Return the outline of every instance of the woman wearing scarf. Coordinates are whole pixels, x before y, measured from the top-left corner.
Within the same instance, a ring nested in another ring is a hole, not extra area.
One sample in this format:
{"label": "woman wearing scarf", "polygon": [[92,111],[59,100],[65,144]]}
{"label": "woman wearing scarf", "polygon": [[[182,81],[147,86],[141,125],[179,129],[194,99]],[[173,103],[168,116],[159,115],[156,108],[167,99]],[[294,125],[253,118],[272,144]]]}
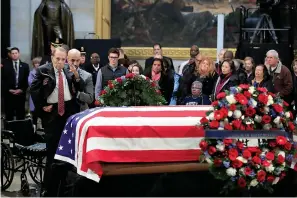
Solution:
{"label": "woman wearing scarf", "polygon": [[230,89],[230,87],[232,87],[238,85],[239,83],[238,75],[236,75],[236,71],[234,63],[232,60],[226,60],[222,62],[221,68],[221,72],[222,72],[219,76],[215,84],[213,91],[213,101],[215,100],[217,95],[220,93]]}
{"label": "woman wearing scarf", "polygon": [[151,71],[149,71],[144,75],[146,76],[153,80],[156,84],[157,86],[160,90],[164,98],[166,99],[168,105],[170,102],[170,100],[172,95],[174,83],[174,78],[166,72],[166,68],[164,67],[163,60],[161,59],[155,58],[153,62]]}

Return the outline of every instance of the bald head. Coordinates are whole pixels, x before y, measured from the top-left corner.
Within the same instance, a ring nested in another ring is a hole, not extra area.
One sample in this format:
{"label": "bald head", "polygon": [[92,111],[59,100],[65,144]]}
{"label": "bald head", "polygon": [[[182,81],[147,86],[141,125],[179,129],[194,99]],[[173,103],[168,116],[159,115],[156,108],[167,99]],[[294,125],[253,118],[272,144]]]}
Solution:
{"label": "bald head", "polygon": [[80,60],[81,54],[79,50],[75,49],[72,49],[68,51],[68,57],[67,55],[68,64],[76,67],[77,68],[78,68],[80,64]]}

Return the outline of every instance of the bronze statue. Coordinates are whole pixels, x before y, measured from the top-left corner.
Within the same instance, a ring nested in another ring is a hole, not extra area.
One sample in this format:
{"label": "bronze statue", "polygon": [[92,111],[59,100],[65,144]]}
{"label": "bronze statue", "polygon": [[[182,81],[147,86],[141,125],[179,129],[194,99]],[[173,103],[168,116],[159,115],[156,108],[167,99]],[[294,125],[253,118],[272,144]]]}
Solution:
{"label": "bronze statue", "polygon": [[74,37],[73,17],[69,7],[63,0],[43,0],[35,12],[34,17],[33,31],[32,42],[32,51],[31,56],[33,57],[40,56],[49,55],[51,51],[50,48],[50,43],[57,38],[61,40],[71,48],[73,47]]}

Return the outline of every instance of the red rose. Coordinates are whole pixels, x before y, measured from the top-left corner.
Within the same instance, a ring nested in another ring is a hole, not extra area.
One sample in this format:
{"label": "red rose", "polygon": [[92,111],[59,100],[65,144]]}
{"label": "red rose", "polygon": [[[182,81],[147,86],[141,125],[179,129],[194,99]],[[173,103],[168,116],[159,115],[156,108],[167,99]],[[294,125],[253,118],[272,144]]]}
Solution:
{"label": "red rose", "polygon": [[219,120],[223,119],[223,115],[221,111],[219,110],[215,110],[214,112],[214,116],[215,120],[221,121]]}
{"label": "red rose", "polygon": [[246,97],[242,94],[239,93],[235,95],[235,98],[240,104],[245,105],[249,102],[248,101]]}
{"label": "red rose", "polygon": [[232,144],[233,140],[231,139],[225,139],[223,140],[224,144],[228,146],[228,145]]}
{"label": "red rose", "polygon": [[275,177],[273,175],[269,175],[268,177],[267,175],[267,182],[272,183],[274,181]]}
{"label": "red rose", "polygon": [[202,140],[199,144],[199,146],[204,152],[207,148],[208,144],[206,141]]}
{"label": "red rose", "polygon": [[269,167],[271,165],[268,161],[264,160],[263,162],[262,160],[262,165],[265,167]]}
{"label": "red rose", "polygon": [[226,118],[228,115],[228,109],[224,107],[223,106],[220,110],[224,118]]}
{"label": "red rose", "polygon": [[237,108],[235,104],[231,104],[229,107],[230,112],[231,111],[235,111]]}
{"label": "red rose", "polygon": [[285,159],[282,155],[278,155],[278,156],[277,160],[279,164],[282,164],[285,160]]}
{"label": "red rose", "polygon": [[274,160],[274,153],[272,152],[267,152],[266,155],[265,155],[267,160]]}
{"label": "red rose", "polygon": [[248,91],[244,91],[244,96],[247,96],[245,97],[250,98],[251,97],[251,93]]}
{"label": "red rose", "polygon": [[157,85],[155,82],[151,82],[151,86],[154,87],[158,86]]}
{"label": "red rose", "polygon": [[213,129],[217,129],[219,126],[219,122],[215,120],[214,120],[210,122],[209,127]]}
{"label": "red rose", "polygon": [[115,86],[111,83],[112,84],[108,84],[108,87],[111,89],[115,88],[113,87]]}
{"label": "red rose", "polygon": [[242,167],[243,163],[239,160],[235,159],[237,160],[232,161],[232,165],[234,168],[238,168]]}
{"label": "red rose", "polygon": [[229,158],[232,162],[233,161],[238,157],[238,151],[236,149],[232,148],[228,151],[229,157]]}
{"label": "red rose", "polygon": [[261,170],[257,173],[257,180],[260,182],[264,182],[265,181],[266,173],[265,171]]}
{"label": "red rose", "polygon": [[278,104],[272,104],[273,109],[278,113],[284,112],[283,111],[283,107]]}
{"label": "red rose", "polygon": [[108,93],[104,90],[103,90],[100,92],[100,96]]}
{"label": "red rose", "polygon": [[261,153],[261,150],[257,147],[248,147],[248,150],[252,153]]}
{"label": "red rose", "polygon": [[208,123],[208,119],[205,117],[204,117],[200,119],[200,123],[203,124],[207,124]]}
{"label": "red rose", "polygon": [[276,141],[273,140],[269,142],[269,146],[273,148],[276,147],[277,144]]}
{"label": "red rose", "polygon": [[247,84],[241,84],[238,86],[242,89],[247,89],[245,90],[249,89],[250,86]]}
{"label": "red rose", "polygon": [[245,114],[249,117],[253,117],[256,112],[256,110],[254,108],[250,107],[248,107],[245,112]]}
{"label": "red rose", "polygon": [[246,127],[243,125],[241,125],[240,128],[240,130],[244,130],[242,131],[246,130]]}
{"label": "red rose", "polygon": [[215,97],[219,100],[222,99],[226,97],[226,93],[224,92],[222,92],[220,93]]}
{"label": "red rose", "polygon": [[244,150],[242,154],[245,159],[249,159],[251,156],[251,152],[250,151],[246,149],[247,150]]}
{"label": "red rose", "polygon": [[288,142],[287,141],[286,137],[281,136],[277,136],[276,141],[278,145],[284,145]]}
{"label": "red rose", "polygon": [[233,130],[232,126],[228,123],[229,124],[225,124],[224,129],[229,130]]}
{"label": "red rose", "polygon": [[218,106],[218,101],[214,101],[214,103],[213,101],[211,105],[215,107],[216,106]]}
{"label": "red rose", "polygon": [[265,124],[267,124],[271,122],[271,117],[268,115],[264,115],[262,118],[262,122]]}
{"label": "red rose", "polygon": [[111,80],[108,80],[108,85],[113,83],[112,82]]}
{"label": "red rose", "polygon": [[158,88],[156,91],[157,94],[161,95],[161,92]]}
{"label": "red rose", "polygon": [[252,159],[252,161],[256,164],[261,164],[261,160],[258,156],[254,156]]}
{"label": "red rose", "polygon": [[146,80],[149,81],[151,79],[148,77],[146,77]]}
{"label": "red rose", "polygon": [[130,77],[130,79],[134,77],[136,75],[133,73],[128,73],[128,75],[127,73],[125,77],[129,79]]}
{"label": "red rose", "polygon": [[119,77],[120,78],[116,78],[116,80],[120,85],[122,83],[122,79]]}
{"label": "red rose", "polygon": [[287,107],[290,105],[285,101],[283,101],[283,105]]}
{"label": "red rose", "polygon": [[241,120],[233,120],[232,122],[232,126],[233,125],[235,129],[240,129],[241,124]]}
{"label": "red rose", "polygon": [[100,106],[101,104],[102,103],[98,100],[95,100],[94,103],[95,106]]}
{"label": "red rose", "polygon": [[208,150],[208,152],[211,156],[212,155],[216,152],[216,148],[212,146],[210,146]]}
{"label": "red rose", "polygon": [[292,123],[294,122],[289,122],[288,125],[288,127],[290,131],[294,131],[295,127],[296,126]]}
{"label": "red rose", "polygon": [[259,94],[258,99],[259,102],[266,105],[268,101],[268,96],[263,94]]}
{"label": "red rose", "polygon": [[246,167],[244,170],[245,175],[250,175],[252,171],[253,170],[249,167]]}
{"label": "red rose", "polygon": [[251,124],[249,124],[246,126],[246,130],[254,130],[254,126]]}
{"label": "red rose", "polygon": [[236,144],[237,148],[241,150],[243,149],[244,145],[241,141],[237,141]]}
{"label": "red rose", "polygon": [[214,160],[214,164],[216,167],[220,167],[222,163],[222,160],[220,159],[216,159]]}
{"label": "red rose", "polygon": [[256,89],[260,92],[266,93],[268,90],[264,87],[259,87]]}
{"label": "red rose", "polygon": [[293,145],[289,142],[287,142],[284,146],[285,149],[289,151],[291,150],[292,146]]}
{"label": "red rose", "polygon": [[238,180],[238,185],[241,189],[242,188],[246,187],[246,180],[242,177],[241,176]]}

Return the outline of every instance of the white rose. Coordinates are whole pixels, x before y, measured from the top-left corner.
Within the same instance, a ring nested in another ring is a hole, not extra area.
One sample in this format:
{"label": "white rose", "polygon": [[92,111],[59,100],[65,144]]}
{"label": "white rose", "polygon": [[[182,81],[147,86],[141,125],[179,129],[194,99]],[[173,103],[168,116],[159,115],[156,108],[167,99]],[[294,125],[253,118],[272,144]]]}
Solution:
{"label": "white rose", "polygon": [[257,179],[253,179],[250,183],[250,186],[254,187],[258,185],[258,183]]}
{"label": "white rose", "polygon": [[252,95],[255,91],[255,87],[254,86],[250,86],[248,92],[250,92]]}
{"label": "white rose", "polygon": [[262,117],[258,115],[256,115],[254,119],[256,121],[254,122],[261,123],[262,119]]}
{"label": "white rose", "polygon": [[241,111],[239,110],[235,110],[234,113],[233,117],[236,119],[239,119],[242,115]]}
{"label": "white rose", "polygon": [[226,96],[226,99],[229,104],[236,104],[236,100],[233,94],[232,94],[228,96]]}
{"label": "white rose", "polygon": [[269,107],[265,106],[264,108],[264,112],[265,114],[269,113]]}
{"label": "white rose", "polygon": [[219,151],[224,151],[225,149],[225,145],[221,144],[217,144],[216,147]]}
{"label": "white rose", "polygon": [[224,130],[224,127],[219,127],[218,130]]}
{"label": "white rose", "polygon": [[274,103],[273,99],[271,95],[270,96],[269,94],[268,99],[267,105],[269,106],[273,104],[274,104]]}
{"label": "white rose", "polygon": [[280,128],[284,128],[282,123],[278,124],[277,123],[277,128],[282,129]]}
{"label": "white rose", "polygon": [[276,124],[279,124],[280,122],[280,116],[277,116],[274,120],[273,122]]}
{"label": "white rose", "polygon": [[285,115],[286,118],[290,118],[290,112],[286,112]]}
{"label": "white rose", "polygon": [[235,176],[237,172],[237,170],[233,168],[231,168],[231,167],[227,169],[226,172],[228,176]]}
{"label": "white rose", "polygon": [[246,170],[244,168],[240,168],[239,172],[243,174],[244,174],[244,170]]}
{"label": "white rose", "polygon": [[210,111],[214,111],[214,107],[210,107],[209,110]]}
{"label": "white rose", "polygon": [[251,103],[250,105],[254,108],[257,106],[257,101],[256,101],[252,98],[250,99]]}
{"label": "white rose", "polygon": [[214,163],[209,159],[211,158],[205,158],[205,161],[210,164]]}
{"label": "white rose", "polygon": [[278,177],[276,177],[272,183],[272,185],[274,185],[278,183],[280,178]]}
{"label": "white rose", "polygon": [[275,167],[271,164],[269,166],[265,168],[267,172],[273,173],[272,172],[274,171]]}
{"label": "white rose", "polygon": [[270,125],[272,124],[264,124],[263,127],[264,130],[270,130],[272,126]]}
{"label": "white rose", "polygon": [[237,157],[236,159],[242,162],[243,163],[247,163],[247,159],[246,159],[241,156]]}
{"label": "white rose", "polygon": [[139,75],[144,79],[146,79],[146,76],[142,75]]}
{"label": "white rose", "polygon": [[209,117],[209,120],[214,120],[214,113],[212,113],[214,112],[210,113],[208,117]]}
{"label": "white rose", "polygon": [[228,124],[229,122],[228,118],[225,118],[224,121],[225,124]]}
{"label": "white rose", "polygon": [[233,113],[232,111],[228,111],[228,117],[232,117]]}

